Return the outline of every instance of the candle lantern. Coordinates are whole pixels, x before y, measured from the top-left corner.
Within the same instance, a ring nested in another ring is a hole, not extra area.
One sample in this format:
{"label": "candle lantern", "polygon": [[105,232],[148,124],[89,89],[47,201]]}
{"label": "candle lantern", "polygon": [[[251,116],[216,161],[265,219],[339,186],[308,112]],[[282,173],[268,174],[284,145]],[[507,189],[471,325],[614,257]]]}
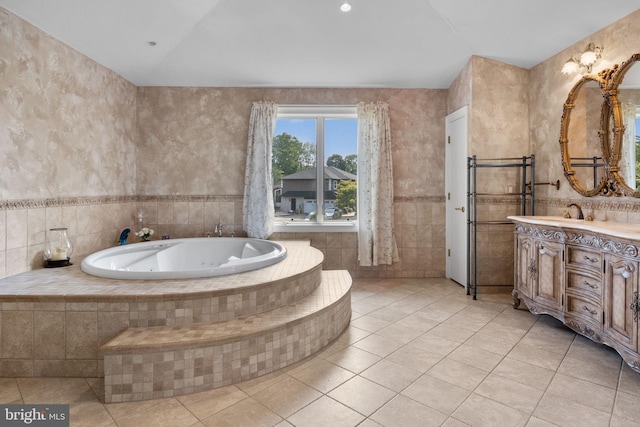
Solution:
{"label": "candle lantern", "polygon": [[49,268],[54,267],[59,267],[71,265],[70,261],[70,257],[73,251],[73,245],[67,234],[67,228],[52,228],[48,230],[44,251],[45,267]]}

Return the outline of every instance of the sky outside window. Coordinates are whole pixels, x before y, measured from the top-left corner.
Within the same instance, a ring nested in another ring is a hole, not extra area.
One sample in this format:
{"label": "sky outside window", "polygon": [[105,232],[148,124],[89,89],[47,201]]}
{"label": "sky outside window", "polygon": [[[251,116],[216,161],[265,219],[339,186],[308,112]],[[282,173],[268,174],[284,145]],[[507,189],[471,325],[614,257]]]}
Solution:
{"label": "sky outside window", "polygon": [[[343,158],[347,155],[357,153],[357,119],[325,119],[325,158],[323,164],[326,164],[326,159],[332,154],[340,154]],[[316,133],[315,128],[315,121],[303,119],[277,119],[274,135],[278,135],[283,133],[287,133],[297,138],[302,142],[310,142],[315,144]]]}

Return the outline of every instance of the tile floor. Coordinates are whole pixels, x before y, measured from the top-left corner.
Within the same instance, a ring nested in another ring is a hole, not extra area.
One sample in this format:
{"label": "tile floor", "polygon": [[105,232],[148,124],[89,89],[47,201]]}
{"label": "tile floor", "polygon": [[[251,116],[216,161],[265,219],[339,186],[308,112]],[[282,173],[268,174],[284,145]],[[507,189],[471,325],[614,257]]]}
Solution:
{"label": "tile floor", "polygon": [[282,426],[466,426],[640,426],[640,375],[630,370],[615,352],[577,335],[549,316],[535,316],[524,310],[513,310],[509,295],[480,295],[478,301],[472,301],[460,286],[445,279],[411,279],[371,280],[354,280],[352,295],[353,316],[350,327],[334,344],[315,356],[277,373],[233,386],[186,396],[132,403],[102,404],[99,398],[103,385],[102,379],[52,378],[0,378],[0,403],[70,403],[72,425],[97,427]]}

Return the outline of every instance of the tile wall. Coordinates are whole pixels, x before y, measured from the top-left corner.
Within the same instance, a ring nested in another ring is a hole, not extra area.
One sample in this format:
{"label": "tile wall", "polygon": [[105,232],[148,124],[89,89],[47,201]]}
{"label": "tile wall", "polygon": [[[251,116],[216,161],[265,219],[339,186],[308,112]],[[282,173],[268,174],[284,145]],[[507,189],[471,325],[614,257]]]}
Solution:
{"label": "tile wall", "polygon": [[[0,251],[0,278],[43,267],[43,252],[46,229],[63,226],[69,228],[69,235],[75,246],[72,262],[98,250],[117,245],[118,236],[124,228],[138,229],[137,213],[140,209],[144,214],[143,225],[155,229],[154,239],[159,239],[163,234],[175,238],[204,236],[207,231],[212,231],[218,222],[223,223],[223,234],[228,237],[234,230],[237,236],[245,235],[242,229],[242,197],[184,196],[138,197],[69,199],[63,200],[34,200],[0,204],[0,248],[6,248]],[[355,233],[275,233],[270,239],[307,239],[326,256],[323,266],[325,270],[346,269],[355,277],[443,277],[445,266],[445,214],[444,197],[427,198],[396,198],[395,209],[397,240],[401,261],[393,266],[361,267],[357,266],[357,237]],[[131,233],[128,242],[136,242],[137,238]]]}

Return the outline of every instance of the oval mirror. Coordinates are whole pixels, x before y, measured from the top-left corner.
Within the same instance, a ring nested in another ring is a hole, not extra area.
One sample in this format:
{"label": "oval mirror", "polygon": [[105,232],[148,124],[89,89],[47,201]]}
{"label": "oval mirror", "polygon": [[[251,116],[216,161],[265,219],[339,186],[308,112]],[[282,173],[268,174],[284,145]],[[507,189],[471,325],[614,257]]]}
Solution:
{"label": "oval mirror", "polygon": [[620,184],[622,193],[629,196],[640,197],[640,113],[640,54],[635,54],[627,61],[621,65],[612,77],[610,93],[608,97],[613,114],[612,123],[613,146],[611,164],[611,172],[615,180]]}
{"label": "oval mirror", "polygon": [[608,126],[609,114],[603,103],[605,82],[598,75],[586,75],[576,83],[570,92],[564,105],[561,128],[560,142],[565,176],[574,190],[584,196],[590,197],[606,192],[607,172],[606,166],[609,160]]}

